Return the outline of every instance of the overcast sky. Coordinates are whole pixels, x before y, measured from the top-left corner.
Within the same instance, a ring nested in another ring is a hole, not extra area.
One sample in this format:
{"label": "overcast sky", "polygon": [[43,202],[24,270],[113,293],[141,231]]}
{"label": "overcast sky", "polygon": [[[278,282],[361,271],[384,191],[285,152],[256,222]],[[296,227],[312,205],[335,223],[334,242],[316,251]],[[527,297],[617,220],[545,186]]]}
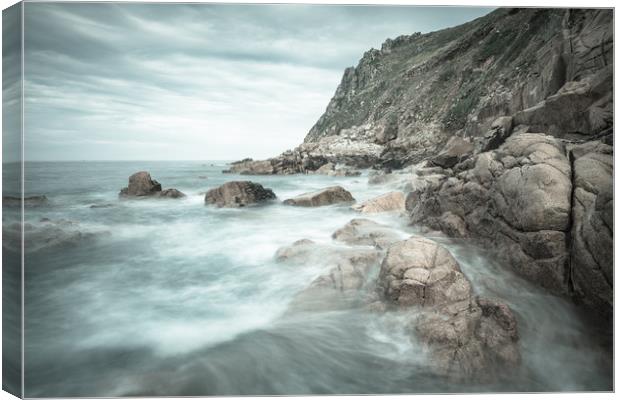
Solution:
{"label": "overcast sky", "polygon": [[459,24],[491,12],[490,8],[433,8],[429,7],[269,5],[59,4],[25,3],[25,76],[26,160],[134,160],[266,158],[298,145],[325,109],[346,67],[356,65],[363,53],[371,47],[378,48],[386,38],[419,31],[428,32]]}

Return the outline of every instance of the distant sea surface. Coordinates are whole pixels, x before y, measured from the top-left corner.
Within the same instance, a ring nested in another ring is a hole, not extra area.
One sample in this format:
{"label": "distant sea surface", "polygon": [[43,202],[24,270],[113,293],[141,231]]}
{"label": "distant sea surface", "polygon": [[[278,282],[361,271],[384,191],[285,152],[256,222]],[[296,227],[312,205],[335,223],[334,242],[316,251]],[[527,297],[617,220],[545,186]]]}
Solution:
{"label": "distant sea surface", "polygon": [[[331,233],[359,215],[346,206],[300,208],[282,205],[280,201],[301,193],[333,185],[343,185],[359,202],[386,192],[388,188],[367,185],[367,177],[287,176],[240,176],[220,173],[228,166],[220,161],[162,162],[54,162],[26,163],[26,195],[46,195],[49,204],[27,209],[25,223],[38,228],[49,218],[84,236],[67,246],[26,240],[25,271],[25,346],[26,397],[46,397],[148,395],[238,395],[408,393],[443,392],[611,390],[612,375],[609,349],[600,344],[598,329],[568,301],[551,295],[512,274],[507,266],[497,265],[484,251],[465,241],[437,238],[455,255],[478,293],[504,299],[518,315],[523,365],[509,381],[486,385],[452,383],[430,374],[421,347],[411,340],[407,325],[399,313],[375,314],[360,309],[284,316],[291,299],[326,269],[324,265],[295,266],[274,262],[275,250],[302,238],[331,243]],[[265,206],[221,210],[204,204],[204,191],[232,180],[252,180],[274,190],[279,201]],[[117,195],[132,173],[146,169],[164,188],[175,188],[188,195],[184,199],[120,200]],[[369,217],[400,230],[404,237],[417,231],[401,217],[382,215]],[[11,212],[5,212],[4,225],[10,223]]]}

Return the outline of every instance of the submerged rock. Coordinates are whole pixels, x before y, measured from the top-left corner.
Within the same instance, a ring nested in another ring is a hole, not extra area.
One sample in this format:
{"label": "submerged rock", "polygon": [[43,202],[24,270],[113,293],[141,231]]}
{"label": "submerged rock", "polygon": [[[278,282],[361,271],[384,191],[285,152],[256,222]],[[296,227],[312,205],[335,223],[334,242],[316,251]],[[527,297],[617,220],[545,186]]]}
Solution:
{"label": "submerged rock", "polygon": [[[43,218],[37,223],[27,222],[23,224],[24,238],[24,251],[27,253],[32,253],[47,249],[66,246],[75,246],[95,239],[103,235],[109,235],[108,231],[84,228],[80,223],[64,219],[54,220]],[[16,252],[21,251],[21,223],[3,224],[3,246],[8,250]]]}
{"label": "submerged rock", "polygon": [[250,181],[230,181],[216,188],[209,190],[205,195],[205,203],[215,205],[218,207],[227,207],[232,208],[239,207],[243,207],[268,201],[277,198],[272,190],[261,185]]}
{"label": "submerged rock", "polygon": [[343,227],[339,229],[332,234],[332,239],[351,245],[356,245],[373,246],[380,249],[387,249],[390,245],[403,239],[401,235],[396,231],[386,226],[367,219],[357,218],[352,220]]}
{"label": "submerged rock", "polygon": [[394,211],[405,211],[405,197],[403,193],[395,191],[396,192],[391,192],[352,206],[353,210],[363,213],[376,213]]}
{"label": "submerged rock", "polygon": [[295,296],[289,307],[289,312],[310,311],[321,311],[346,308],[352,307],[362,299],[359,291],[365,287],[371,269],[378,266],[382,252],[375,249],[361,248],[350,248],[338,246],[319,244],[307,239],[303,239],[279,249],[276,254],[276,261],[305,265],[323,265],[329,270],[315,278],[310,285]]}
{"label": "submerged rock", "polygon": [[[24,207],[34,207],[43,206],[48,204],[48,200],[46,196],[41,195],[39,196],[32,196],[24,197],[23,202],[24,200]],[[21,197],[13,196],[3,196],[3,206],[8,207],[20,207],[22,201]]]}
{"label": "submerged rock", "polygon": [[313,192],[305,193],[290,199],[285,200],[284,204],[295,206],[310,207],[315,207],[341,203],[348,203],[356,201],[351,194],[351,193],[340,186],[333,186]]}
{"label": "submerged rock", "polygon": [[173,198],[181,198],[186,197],[186,195],[178,190],[176,189],[167,189],[163,190],[157,194],[158,197]]}

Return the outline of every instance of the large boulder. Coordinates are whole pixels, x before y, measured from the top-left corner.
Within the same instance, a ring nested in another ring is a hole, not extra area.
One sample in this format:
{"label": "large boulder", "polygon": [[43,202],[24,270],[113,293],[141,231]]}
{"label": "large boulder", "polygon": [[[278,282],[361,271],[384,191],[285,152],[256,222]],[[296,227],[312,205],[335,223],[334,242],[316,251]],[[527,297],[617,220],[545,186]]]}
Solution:
{"label": "large boulder", "polygon": [[276,198],[274,193],[270,188],[265,188],[260,184],[249,181],[232,181],[210,190],[205,194],[205,203],[215,205],[218,207],[226,207],[230,208],[243,207],[271,200]]}
{"label": "large boulder", "polygon": [[120,196],[128,197],[151,196],[162,190],[161,184],[155,180],[153,180],[148,172],[144,171],[140,171],[130,176],[129,179],[128,187],[121,189]]}
{"label": "large boulder", "polygon": [[471,295],[471,286],[461,271],[458,263],[445,248],[430,240],[420,237],[414,237],[407,240],[398,242],[390,247],[382,264],[378,284],[384,296],[390,303],[401,307],[418,306],[440,306],[462,301],[468,301]]}
{"label": "large boulder", "polygon": [[497,150],[483,153],[455,167],[459,172],[455,174],[446,173],[446,177],[436,185],[430,185],[410,193],[406,203],[413,222],[457,236],[466,236],[479,241],[495,251],[499,259],[525,277],[557,293],[569,293],[567,264],[569,259],[567,243],[571,217],[571,167],[561,140],[542,134],[524,133],[511,135]]}
{"label": "large boulder", "polygon": [[386,226],[367,219],[356,218],[337,230],[332,234],[332,238],[337,241],[350,245],[360,246],[372,246],[381,249],[386,249],[391,245],[403,239],[402,235],[396,231]]}
{"label": "large boulder", "polygon": [[576,158],[573,163],[573,170],[574,182],[571,239],[571,279],[576,293],[583,302],[600,311],[607,317],[611,317],[613,312],[613,165],[613,150],[611,146],[602,145],[593,151],[580,156],[581,145],[571,152]]}
{"label": "large boulder", "polygon": [[427,348],[430,359],[429,367],[433,372],[456,380],[479,381],[493,380],[498,374],[517,366],[520,362],[516,319],[509,307],[498,301],[483,299],[474,296],[470,282],[462,272],[458,263],[446,249],[433,241],[423,238],[414,237],[397,243],[390,247],[382,263],[377,285],[380,294],[389,307],[404,309],[414,307],[418,310],[412,324],[413,339]]}
{"label": "large boulder", "polygon": [[352,206],[353,210],[363,213],[375,213],[395,211],[400,212],[405,210],[405,197],[403,193],[398,191],[394,191],[368,200]]}
{"label": "large boulder", "polygon": [[356,201],[351,194],[351,193],[340,186],[333,186],[313,192],[305,193],[290,199],[285,200],[284,204],[295,206],[314,207],[342,203],[348,203]]}

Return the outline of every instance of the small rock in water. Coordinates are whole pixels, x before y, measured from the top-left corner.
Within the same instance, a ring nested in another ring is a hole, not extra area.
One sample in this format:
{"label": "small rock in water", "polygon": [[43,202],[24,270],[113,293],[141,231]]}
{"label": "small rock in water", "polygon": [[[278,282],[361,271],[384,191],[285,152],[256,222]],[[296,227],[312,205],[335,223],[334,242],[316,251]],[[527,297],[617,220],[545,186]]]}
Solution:
{"label": "small rock in water", "polygon": [[302,194],[293,198],[285,200],[284,204],[295,206],[310,207],[315,207],[339,203],[348,203],[356,201],[351,194],[351,193],[340,186],[333,186],[313,192]]}
{"label": "small rock in water", "polygon": [[118,196],[123,198],[134,197],[144,197],[148,196],[153,197],[178,198],[185,197],[184,194],[176,189],[167,189],[163,191],[160,183],[152,179],[150,174],[144,170],[130,175],[128,187],[122,188]]}
{"label": "small rock in water", "polygon": [[108,208],[113,207],[113,204],[109,203],[104,203],[106,204],[94,204],[90,206],[91,209],[104,208]]}
{"label": "small rock in water", "polygon": [[219,207],[230,207],[228,208],[242,207],[271,200],[277,198],[272,190],[261,185],[250,181],[232,181],[210,190],[205,194],[205,204],[213,204]]}

